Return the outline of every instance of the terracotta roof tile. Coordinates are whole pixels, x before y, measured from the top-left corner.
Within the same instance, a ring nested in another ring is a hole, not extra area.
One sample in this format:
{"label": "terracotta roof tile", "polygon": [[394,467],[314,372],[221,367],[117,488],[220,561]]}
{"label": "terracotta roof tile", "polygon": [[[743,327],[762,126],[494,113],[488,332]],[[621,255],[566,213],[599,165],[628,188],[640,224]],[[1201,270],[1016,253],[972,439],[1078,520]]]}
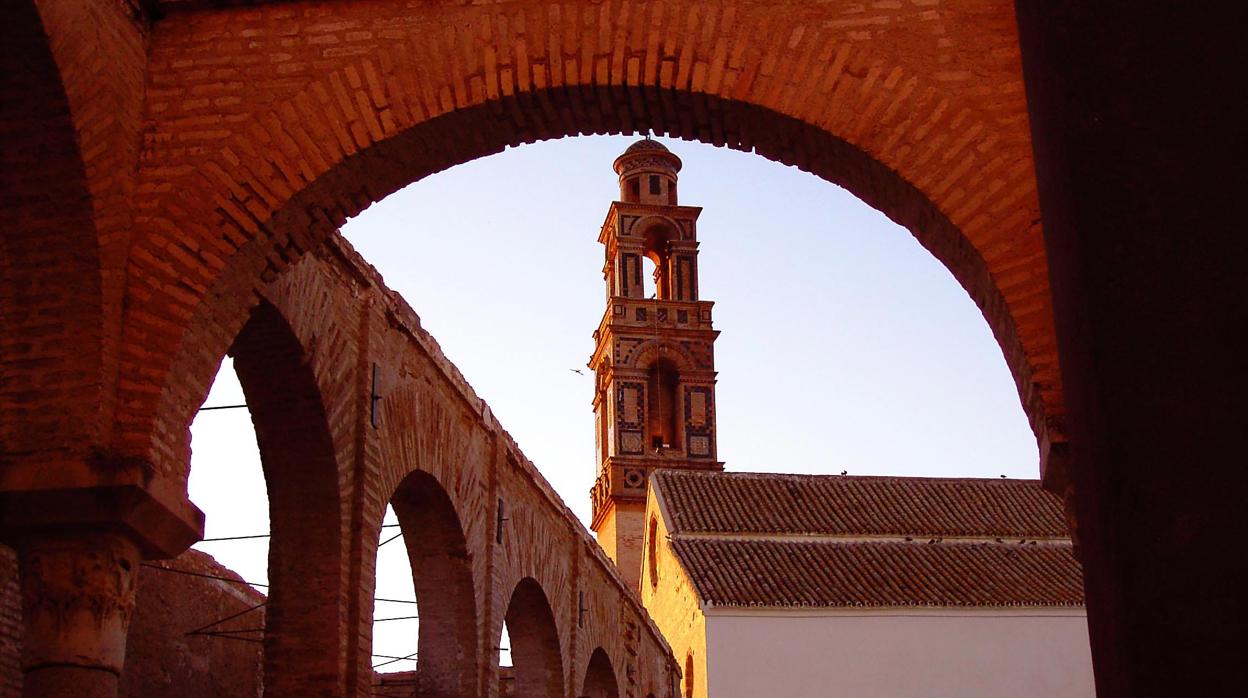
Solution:
{"label": "terracotta roof tile", "polygon": [[1081,606],[1083,602],[1081,571],[1068,545],[1029,545],[985,543],[880,543],[805,542],[716,538],[675,539],[671,544],[703,600],[718,606],[885,607],[912,606],[954,607],[1057,606]]}
{"label": "terracotta roof tile", "polygon": [[653,476],[669,513],[673,533],[715,533],[914,536],[968,536],[1014,538],[1059,538],[1068,536],[1059,499],[1042,489],[1036,480],[793,475],[660,470]]}

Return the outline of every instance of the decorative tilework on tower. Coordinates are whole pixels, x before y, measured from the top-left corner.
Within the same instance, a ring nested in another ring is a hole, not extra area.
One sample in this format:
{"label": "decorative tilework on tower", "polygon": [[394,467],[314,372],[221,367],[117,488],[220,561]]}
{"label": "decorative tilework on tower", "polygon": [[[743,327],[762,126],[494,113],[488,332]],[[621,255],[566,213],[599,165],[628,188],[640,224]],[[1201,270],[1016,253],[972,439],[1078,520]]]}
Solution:
{"label": "decorative tilework on tower", "polygon": [[[716,457],[714,341],[718,333],[712,326],[712,302],[699,300],[696,225],[701,208],[678,205],[677,184],[681,160],[660,143],[648,137],[633,144],[613,162],[620,182],[620,200],[611,203],[599,239],[605,249],[606,312],[594,336],[596,347],[588,365],[596,375],[595,396],[598,477],[592,491],[593,526],[604,549],[616,563],[625,579],[636,586],[640,574],[640,556],[646,488],[650,473],[657,468],[723,470]],[[653,264],[653,289],[648,291],[642,279],[647,260]]]}

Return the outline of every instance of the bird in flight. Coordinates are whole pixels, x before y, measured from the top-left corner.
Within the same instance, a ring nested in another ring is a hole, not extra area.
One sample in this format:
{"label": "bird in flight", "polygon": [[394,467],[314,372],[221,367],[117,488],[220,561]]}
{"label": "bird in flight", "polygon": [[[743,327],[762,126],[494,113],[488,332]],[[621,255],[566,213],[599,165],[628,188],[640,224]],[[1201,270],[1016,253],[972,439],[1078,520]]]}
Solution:
{"label": "bird in flight", "polygon": [[579,375],[584,375],[581,369],[574,369],[569,369],[570,371]]}

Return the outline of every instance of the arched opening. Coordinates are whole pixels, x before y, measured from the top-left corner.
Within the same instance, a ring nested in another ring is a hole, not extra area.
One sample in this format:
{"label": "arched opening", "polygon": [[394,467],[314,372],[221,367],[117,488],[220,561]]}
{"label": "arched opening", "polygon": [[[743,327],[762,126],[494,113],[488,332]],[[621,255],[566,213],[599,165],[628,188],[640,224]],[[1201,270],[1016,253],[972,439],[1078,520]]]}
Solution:
{"label": "arched opening", "polygon": [[595,649],[591,656],[587,669],[581,693],[579,698],[619,698],[619,690],[617,680],[610,659],[604,650],[600,647]]}
{"label": "arched opening", "polygon": [[650,299],[661,298],[660,291],[662,284],[662,268],[654,256],[645,255],[640,259],[641,269],[641,286],[643,299]]}
{"label": "arched opening", "polygon": [[658,524],[657,517],[652,516],[650,520],[647,532],[647,552],[648,572],[652,588],[657,588],[659,583],[657,559],[657,546]]}
{"label": "arched opening", "polygon": [[374,568],[375,572],[371,638],[372,682],[374,695],[411,695],[417,685],[419,626],[421,613],[414,583],[416,571],[412,566],[401,524],[392,504],[386,507],[379,531]]}
{"label": "arched opening", "polygon": [[417,685],[416,675],[421,614],[417,601],[411,560],[408,556],[401,525],[392,505],[387,506],[377,540],[377,556],[373,564],[376,574],[373,584],[372,682],[374,696],[410,696]]}
{"label": "arched opening", "polygon": [[[673,415],[677,414],[678,413],[674,410],[673,410],[669,413]],[[566,368],[561,366],[560,370],[561,372],[566,370]],[[675,432],[674,428],[672,431]],[[587,448],[586,451],[588,450]]]}
{"label": "arched opening", "polygon": [[[470,559],[460,519],[447,493],[433,476],[417,471],[407,475],[397,488],[391,500],[410,563],[410,572],[419,612],[415,683],[417,695],[442,696],[470,695],[475,692],[478,670],[477,621]],[[383,533],[383,541],[392,536]],[[399,617],[416,614],[402,613]]]}
{"label": "arched opening", "polygon": [[516,587],[511,597],[505,617],[505,623],[509,637],[509,646],[513,669],[515,696],[524,698],[563,695],[562,656],[554,614],[540,585],[531,578],[524,578]]}
{"label": "arched opening", "polygon": [[[1014,308],[1031,308],[1035,290],[1029,283],[1010,288],[1008,297],[997,287],[976,242],[969,240],[930,190],[920,189],[913,181],[953,183],[966,172],[973,172],[977,182],[967,190],[945,183],[944,189],[965,197],[967,191],[977,192],[957,209],[959,223],[974,218],[977,230],[996,229],[994,221],[1017,209],[1001,227],[1022,236],[1033,231],[1025,225],[1026,207],[1009,207],[983,188],[996,177],[1017,197],[1027,195],[1026,183],[1013,184],[1020,175],[958,165],[955,173],[942,170],[955,164],[940,164],[929,177],[907,179],[900,162],[874,160],[868,153],[871,143],[851,143],[837,137],[832,131],[761,106],[701,94],[714,122],[710,127],[630,122],[627,129],[657,125],[659,131],[756,152],[765,157],[801,167],[823,179],[843,185],[904,226],[955,275],[990,324],[1016,382],[1015,401],[1021,397],[1036,438],[1047,447],[1050,428],[1060,428],[1060,419],[1046,419],[1046,407],[1061,408],[1056,362],[1032,358],[1052,356],[1046,306],[1033,309],[1023,337],[1015,324]],[[290,255],[331,233],[344,220],[392,191],[432,172],[496,151],[517,140],[511,124],[497,122],[495,105],[465,108],[415,125],[329,166],[313,186],[277,203],[271,212],[253,214],[273,223],[274,238],[253,246],[259,255],[279,249]],[[211,287],[244,283],[250,273],[242,263],[205,282]],[[1024,256],[1017,264],[1042,261],[1042,251],[1029,240],[1027,246],[1009,248],[1007,257]],[[192,324],[202,321],[206,327],[231,314],[206,302]],[[555,137],[585,130],[566,124],[520,140]],[[746,133],[731,128],[727,137],[714,135],[722,124],[751,124]],[[156,443],[152,449],[160,456],[177,452],[177,445]],[[285,262],[275,259],[252,258],[253,270],[272,262],[279,270]],[[158,442],[177,430],[155,428],[148,430]],[[431,149],[418,146],[428,142],[453,143],[454,147]],[[453,137],[467,129],[477,136],[469,142]],[[140,409],[150,397],[135,396],[132,409]],[[186,342],[195,343],[202,332],[192,328]],[[975,215],[991,201],[994,210]],[[942,157],[940,163],[971,162]],[[558,104],[563,96],[542,93]],[[195,366],[173,369],[197,374]],[[598,133],[613,130],[613,126],[594,129]],[[211,331],[203,330],[204,340],[211,340]],[[176,403],[176,394],[161,398]],[[287,229],[286,220],[301,222]],[[238,231],[245,240],[255,234]],[[306,220],[308,210],[320,213]]]}
{"label": "arched opening", "polygon": [[[205,542],[199,544],[267,592],[261,628],[258,613],[251,623],[241,622],[253,631],[217,637],[216,642],[241,639],[263,642],[263,671],[265,691],[275,694],[333,693],[343,690],[342,677],[334,672],[308,672],[308,665],[339,666],[344,620],[340,600],[341,536],[337,462],[321,395],[304,350],[289,323],[273,305],[263,301],[256,308],[228,351],[253,425],[264,486],[255,481],[254,452],[238,416],[245,405],[219,404],[224,391],[216,391],[195,423],[198,437],[214,441],[195,457],[190,485],[191,495],[202,504],[209,522]],[[267,543],[267,575],[255,564],[263,555]],[[267,509],[268,537],[260,529]],[[237,529],[239,519],[255,529]],[[224,462],[206,462],[209,455]],[[221,376],[228,378],[228,368],[222,367]]]}
{"label": "arched opening", "polygon": [[647,273],[643,277],[644,282],[653,286],[649,289],[655,297],[661,300],[678,299],[679,294],[674,282],[672,269],[673,265],[671,242],[678,235],[665,224],[653,224],[643,233],[643,255],[647,261],[645,265]]}
{"label": "arched opening", "polygon": [[339,687],[340,676],[308,672],[305,667],[323,662],[336,666],[340,660],[338,637],[345,628],[339,614],[341,552],[340,517],[337,463],[321,397],[302,346],[281,314],[269,303],[260,303],[229,350],[254,423],[269,502],[269,599],[266,607],[265,648],[265,688],[272,693],[309,692]]}
{"label": "arched opening", "polygon": [[654,296],[661,300],[669,300],[675,297],[671,281],[671,257],[669,243],[674,234],[665,226],[657,225],[651,227],[644,235],[643,255],[650,261],[646,267],[648,272],[648,283],[652,283]]}
{"label": "arched opening", "polygon": [[610,398],[608,394],[608,375],[610,371],[610,359],[608,358],[600,365],[595,377],[595,448],[596,462],[600,464],[606,462],[610,451],[610,437],[609,421],[606,417],[606,410],[602,408]]}
{"label": "arched opening", "polygon": [[684,698],[694,698],[695,694],[695,668],[693,654],[691,652],[686,655],[683,680],[684,690]]}
{"label": "arched opening", "polygon": [[[998,346],[963,288],[905,231],[847,192],[809,174],[755,156],[694,143],[668,142],[686,161],[687,191],[701,190],[691,204],[706,204],[699,226],[705,237],[700,252],[717,325],[726,331],[714,355],[722,387],[718,396],[719,450],[730,468],[838,473],[848,463],[855,474],[962,475],[1035,477],[1035,449]],[[631,141],[627,138],[585,137],[524,146],[439,173],[387,198],[347,224],[343,234],[420,313],[421,319],[575,511],[582,512],[596,472],[584,466],[598,433],[598,453],[618,435],[604,419],[595,432],[587,405],[594,378],[569,372],[584,360],[584,339],[609,305],[595,291],[604,253],[581,225],[544,228],[542,246],[514,229],[490,225],[493,210],[543,210],[569,198],[587,202],[576,219],[600,216],[615,188],[606,164]],[[545,162],[552,181],[572,165],[598,177],[577,175],[545,199],[545,192],[493,192],[489,207],[463,204],[495,181],[530,177]],[[542,336],[543,342],[508,341],[505,350],[481,340],[479,308],[490,307],[491,337]],[[428,229],[463,233],[430,236],[429,245],[412,245],[409,222],[418,212]],[[696,370],[697,358],[678,346],[665,348],[683,373]],[[559,273],[533,275],[531,271],[554,251],[560,256]],[[879,438],[881,425],[895,434],[899,421],[916,429],[914,438]],[[415,274],[407,273],[430,254],[448,261]],[[916,441],[928,444],[923,459],[907,453]],[[924,300],[939,303],[939,312],[916,312]],[[466,274],[460,260],[473,259],[478,273]],[[796,454],[777,460],[779,442]],[[783,347],[785,362],[776,362],[776,347]],[[941,464],[932,456],[934,443],[940,447]],[[706,174],[741,173],[739,177],[710,177]],[[760,244],[760,230],[776,243]]]}
{"label": "arched opening", "polygon": [[640,175],[629,178],[626,183],[626,188],[624,197],[624,201],[628,203],[636,203],[640,201],[641,191]]}
{"label": "arched opening", "polygon": [[674,362],[665,358],[658,358],[647,368],[647,433],[651,449],[667,449],[679,446],[678,435],[678,413],[680,406],[678,395],[680,380],[679,372]]}
{"label": "arched opening", "polygon": [[[560,372],[563,372],[565,368],[561,367],[560,367]],[[499,644],[504,644],[504,646],[508,646],[509,643],[501,643]],[[670,412],[674,414],[672,415],[675,415],[676,411],[672,411]]]}

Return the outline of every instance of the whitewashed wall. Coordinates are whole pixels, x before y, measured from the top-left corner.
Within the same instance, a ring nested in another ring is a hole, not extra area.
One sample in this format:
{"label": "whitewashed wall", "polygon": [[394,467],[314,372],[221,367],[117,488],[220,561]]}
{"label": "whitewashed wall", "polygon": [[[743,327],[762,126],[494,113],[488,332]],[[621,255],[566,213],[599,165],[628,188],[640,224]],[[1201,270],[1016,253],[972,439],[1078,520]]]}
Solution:
{"label": "whitewashed wall", "polygon": [[853,611],[779,612],[707,609],[707,687],[712,698],[836,698],[1092,698],[1095,694],[1085,612],[1066,609]]}

